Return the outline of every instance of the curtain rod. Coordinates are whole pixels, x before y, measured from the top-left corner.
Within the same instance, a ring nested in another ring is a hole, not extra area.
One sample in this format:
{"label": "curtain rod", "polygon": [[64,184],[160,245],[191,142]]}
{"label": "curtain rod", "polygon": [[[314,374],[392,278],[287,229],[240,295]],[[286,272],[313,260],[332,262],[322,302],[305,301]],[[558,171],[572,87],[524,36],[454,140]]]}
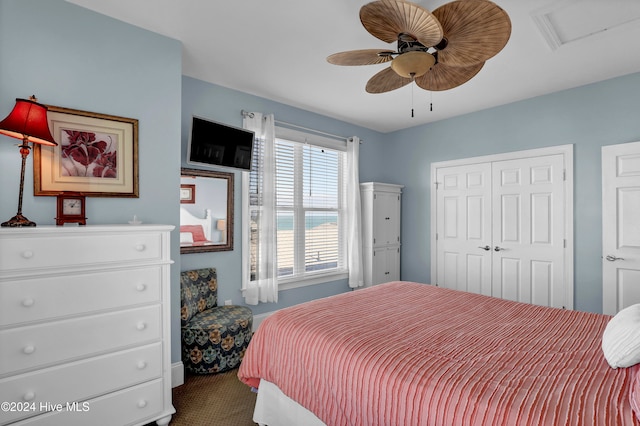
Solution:
{"label": "curtain rod", "polygon": [[[349,140],[350,138],[342,136],[332,134],[314,129],[309,128],[286,122],[285,121],[275,120],[275,123],[278,124],[290,127],[297,129],[309,131],[322,135],[334,138],[341,140]],[[241,114],[243,117],[247,117],[253,118],[255,113],[246,111],[241,109]],[[360,139],[360,143],[364,142]]]}

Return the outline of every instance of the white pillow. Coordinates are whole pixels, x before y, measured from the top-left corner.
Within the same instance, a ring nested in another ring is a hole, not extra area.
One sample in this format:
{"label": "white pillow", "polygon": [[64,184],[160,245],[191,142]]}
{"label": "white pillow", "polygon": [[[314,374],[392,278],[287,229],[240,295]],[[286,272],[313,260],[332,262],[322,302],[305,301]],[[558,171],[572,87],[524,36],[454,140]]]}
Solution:
{"label": "white pillow", "polygon": [[181,232],[180,235],[180,243],[192,243],[194,242],[193,238],[193,234],[190,232]]}
{"label": "white pillow", "polygon": [[608,323],[603,334],[602,341],[602,349],[606,360],[612,368],[625,367],[629,367],[640,362],[640,304],[635,304],[624,309],[617,313]]}

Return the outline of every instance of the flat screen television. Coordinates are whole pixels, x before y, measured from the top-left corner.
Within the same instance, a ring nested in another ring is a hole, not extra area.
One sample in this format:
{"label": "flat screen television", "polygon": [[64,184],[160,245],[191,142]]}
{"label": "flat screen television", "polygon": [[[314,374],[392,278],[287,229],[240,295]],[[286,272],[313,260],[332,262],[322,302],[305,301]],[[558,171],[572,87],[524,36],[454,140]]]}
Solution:
{"label": "flat screen television", "polygon": [[251,167],[254,137],[254,132],[244,129],[227,125],[193,115],[187,153],[187,163],[200,165],[228,167],[249,171]]}

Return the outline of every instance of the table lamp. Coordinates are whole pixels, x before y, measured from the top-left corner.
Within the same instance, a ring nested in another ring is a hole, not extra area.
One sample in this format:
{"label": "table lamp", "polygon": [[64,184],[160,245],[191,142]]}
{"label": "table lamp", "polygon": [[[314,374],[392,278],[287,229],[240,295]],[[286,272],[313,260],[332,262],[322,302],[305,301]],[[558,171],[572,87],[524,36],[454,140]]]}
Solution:
{"label": "table lamp", "polygon": [[53,138],[48,127],[47,112],[47,107],[36,102],[35,96],[31,96],[29,100],[23,99],[16,99],[16,104],[11,112],[5,119],[0,122],[0,133],[14,138],[21,139],[23,144],[19,145],[22,160],[17,214],[8,221],[1,223],[1,227],[31,227],[36,226],[36,223],[29,220],[22,214],[22,208],[25,168],[26,158],[28,157],[30,150],[29,142],[52,146],[58,145]]}
{"label": "table lamp", "polygon": [[226,220],[224,219],[219,219],[218,221],[217,219],[217,224],[216,229],[220,231],[221,233],[221,241],[222,243],[226,243]]}

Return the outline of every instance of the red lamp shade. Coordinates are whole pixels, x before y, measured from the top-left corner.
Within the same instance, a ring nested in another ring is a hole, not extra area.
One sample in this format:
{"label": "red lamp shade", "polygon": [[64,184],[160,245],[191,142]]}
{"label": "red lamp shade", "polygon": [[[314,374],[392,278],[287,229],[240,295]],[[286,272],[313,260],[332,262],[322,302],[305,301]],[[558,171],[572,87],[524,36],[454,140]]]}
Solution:
{"label": "red lamp shade", "polygon": [[0,124],[0,134],[2,134],[29,142],[52,146],[58,145],[53,138],[48,127],[47,112],[47,107],[32,100],[20,99],[16,99],[16,104],[11,112]]}

